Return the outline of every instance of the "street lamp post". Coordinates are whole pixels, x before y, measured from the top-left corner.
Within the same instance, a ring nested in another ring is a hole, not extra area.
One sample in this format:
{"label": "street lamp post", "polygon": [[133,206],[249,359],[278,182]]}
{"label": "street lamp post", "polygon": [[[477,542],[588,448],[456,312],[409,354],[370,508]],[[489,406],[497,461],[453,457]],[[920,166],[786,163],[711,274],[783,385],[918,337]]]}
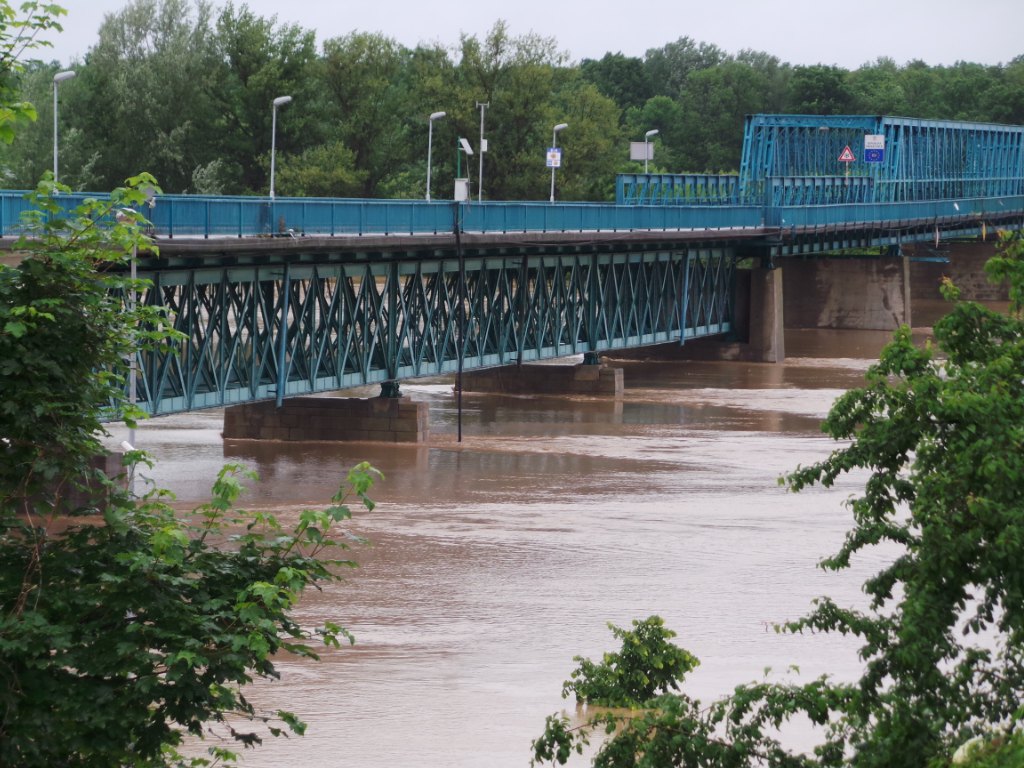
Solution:
{"label": "street lamp post", "polygon": [[653,129],[646,132],[644,136],[645,149],[644,156],[644,173],[648,174],[648,160],[650,156],[649,148],[648,144],[651,137],[656,135],[659,133],[659,129]]}
{"label": "street lamp post", "polygon": [[429,118],[428,139],[427,177],[426,182],[426,193],[425,197],[426,201],[431,201],[431,176],[432,154],[432,132],[433,122],[438,119],[445,117],[446,112],[442,111],[438,111],[430,114]]}
{"label": "street lamp post", "polygon": [[76,76],[76,72],[71,70],[57,72],[53,77],[53,143],[53,170],[54,184],[58,183],[58,88],[59,84]]}
{"label": "street lamp post", "polygon": [[[568,123],[562,123],[554,125],[553,129],[552,148],[557,148],[557,134],[562,130],[568,127]],[[555,198],[555,180],[556,166],[552,164],[551,175],[550,202],[554,204]]]}
{"label": "street lamp post", "polygon": [[480,153],[478,179],[478,202],[482,202],[483,176],[484,155],[487,150],[487,143],[484,137],[484,117],[485,109],[489,107],[489,103],[476,102],[476,106],[480,109],[481,116],[480,125],[480,138],[479,149]]}
{"label": "street lamp post", "polygon": [[291,95],[276,97],[272,103],[272,141],[271,156],[270,177],[269,196],[272,201],[275,195],[275,189],[274,185],[275,177],[276,132],[276,112],[278,107],[286,104],[292,101]]}

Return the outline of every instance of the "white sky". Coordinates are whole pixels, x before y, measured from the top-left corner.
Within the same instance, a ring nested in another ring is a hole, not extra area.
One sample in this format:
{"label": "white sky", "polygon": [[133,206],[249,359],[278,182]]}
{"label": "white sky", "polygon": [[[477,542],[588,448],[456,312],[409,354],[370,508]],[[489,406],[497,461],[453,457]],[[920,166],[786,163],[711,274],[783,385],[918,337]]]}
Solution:
{"label": "white sky", "polygon": [[[512,36],[534,32],[554,39],[573,59],[598,58],[611,51],[635,57],[684,36],[716,45],[731,54],[747,48],[768,52],[791,64],[834,64],[851,70],[885,55],[901,64],[918,58],[931,65],[949,65],[961,60],[989,64],[1006,63],[1024,52],[1024,0],[860,0],[840,3],[833,0],[644,0],[632,3],[602,0],[299,0],[235,0],[235,6],[247,5],[255,14],[316,31],[318,42],[354,31],[379,32],[411,48],[420,42],[454,45],[462,32],[483,38],[498,18],[507,21]],[[55,0],[69,11],[63,22],[65,31],[53,39],[54,48],[39,55],[66,64],[83,55],[95,42],[104,16],[127,5],[129,0]]]}

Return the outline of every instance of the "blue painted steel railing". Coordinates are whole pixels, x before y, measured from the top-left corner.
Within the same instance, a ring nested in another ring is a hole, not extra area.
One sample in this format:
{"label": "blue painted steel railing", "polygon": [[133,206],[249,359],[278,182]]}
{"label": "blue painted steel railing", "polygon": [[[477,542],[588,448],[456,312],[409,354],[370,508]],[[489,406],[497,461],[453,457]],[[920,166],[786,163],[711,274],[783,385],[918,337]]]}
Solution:
{"label": "blue painted steel railing", "polygon": [[[489,234],[570,232],[687,231],[745,229],[765,227],[812,228],[901,222],[985,218],[1005,219],[1008,214],[1024,215],[1024,194],[900,202],[870,202],[875,181],[862,177],[777,177],[768,179],[770,202],[766,205],[618,205],[587,203],[515,203],[491,202],[458,204],[463,231]],[[151,209],[142,212],[151,220],[154,234],[164,237],[213,238],[293,234],[297,236],[441,235],[453,231],[453,202],[278,198],[272,202],[266,198],[160,195]],[[24,192],[0,192],[0,232],[7,237],[20,233],[20,215],[30,207]],[[92,194],[77,193],[62,196],[70,209]]]}
{"label": "blue painted steel railing", "polygon": [[801,228],[864,224],[876,224],[880,227],[900,222],[923,221],[945,222],[954,219],[1001,218],[1009,214],[1024,215],[1024,195],[994,198],[967,198],[917,202],[889,203],[853,203],[829,205],[779,205],[767,209],[766,226],[789,228]]}
{"label": "blue painted steel railing", "polygon": [[[616,181],[616,204],[623,205],[734,205],[741,203],[739,191],[739,176],[735,174],[727,175],[699,174],[618,174]],[[762,201],[744,197],[743,202],[759,203]]]}
{"label": "blue painted steel railing", "polygon": [[[168,237],[240,237],[291,233],[310,236],[420,235],[451,232],[453,224],[452,202],[435,201],[292,198],[224,197],[175,195],[159,195],[151,209],[143,211],[157,235]],[[644,207],[586,203],[492,202],[458,204],[464,231],[487,233],[729,229],[761,226],[763,212],[761,206],[682,206]],[[20,215],[29,208],[24,192],[0,191],[0,232],[6,236],[19,234]],[[102,195],[75,193],[62,196],[69,210],[87,198]]]}

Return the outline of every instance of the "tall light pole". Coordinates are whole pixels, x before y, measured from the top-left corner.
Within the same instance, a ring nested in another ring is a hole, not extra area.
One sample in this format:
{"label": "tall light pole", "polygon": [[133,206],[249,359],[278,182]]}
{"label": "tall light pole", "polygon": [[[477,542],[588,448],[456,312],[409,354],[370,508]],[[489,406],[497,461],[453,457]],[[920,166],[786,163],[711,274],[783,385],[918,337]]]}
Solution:
{"label": "tall light pole", "polygon": [[276,112],[278,107],[285,105],[292,101],[291,95],[276,97],[272,103],[272,141],[271,156],[270,179],[269,196],[272,201],[275,195],[275,189],[274,185],[275,177],[276,132]]}
{"label": "tall light pole", "polygon": [[[553,129],[552,148],[553,149],[557,148],[557,134],[562,130],[568,127],[568,123],[562,123],[554,125]],[[555,198],[555,180],[556,166],[552,164],[551,174],[550,202],[554,204]]]}
{"label": "tall light pole", "polygon": [[53,77],[53,166],[54,185],[58,182],[58,88],[59,84],[76,76],[76,72],[71,70],[57,72]]}
{"label": "tall light pole", "polygon": [[429,118],[428,139],[427,177],[426,184],[426,193],[425,197],[426,201],[431,201],[431,176],[432,154],[432,132],[433,122],[438,119],[444,118],[447,112],[439,111],[430,114]]}
{"label": "tall light pole", "polygon": [[478,179],[478,202],[482,202],[483,176],[483,172],[484,154],[487,150],[487,143],[484,137],[484,118],[485,110],[489,105],[489,103],[476,102],[476,106],[480,109],[481,114],[480,127],[480,138],[479,149],[480,153]]}
{"label": "tall light pole", "polygon": [[645,149],[644,158],[644,173],[648,174],[648,159],[650,155],[648,142],[651,137],[657,135],[660,131],[657,129],[653,129],[646,132],[644,136]]}

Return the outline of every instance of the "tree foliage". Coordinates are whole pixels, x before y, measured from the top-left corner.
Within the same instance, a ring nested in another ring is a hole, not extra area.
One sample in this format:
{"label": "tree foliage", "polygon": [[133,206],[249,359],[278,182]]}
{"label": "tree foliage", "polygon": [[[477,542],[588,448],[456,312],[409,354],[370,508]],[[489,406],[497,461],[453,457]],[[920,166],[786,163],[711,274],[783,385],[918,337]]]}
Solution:
{"label": "tree foliage", "polygon": [[[881,114],[1008,123],[1024,123],[1021,57],[998,67],[962,62],[946,67],[881,58],[851,71],[828,65],[794,66],[763,50],[727,51],[685,36],[632,58],[616,52],[574,63],[554,39],[533,33],[517,34],[500,18],[483,36],[463,35],[456,45],[422,44],[410,49],[380,32],[352,31],[317,43],[314,31],[257,14],[244,4],[209,0],[132,0],[104,19],[97,42],[80,61],[67,63],[79,76],[60,87],[61,178],[77,189],[111,189],[138,168],[148,169],[169,192],[267,193],[273,98],[291,94],[293,103],[279,110],[276,141],[282,155],[299,158],[308,178],[293,189],[318,188],[329,194],[374,197],[418,198],[424,195],[428,114],[443,110],[447,116],[434,124],[432,196],[449,197],[460,161],[457,138],[478,144],[481,103],[486,104],[484,196],[491,199],[547,199],[549,174],[544,160],[553,125],[567,121],[571,127],[559,137],[565,168],[559,179],[560,199],[610,200],[616,173],[640,170],[629,158],[629,144],[657,127],[655,170],[672,173],[737,170],[745,115],[755,113]],[[21,126],[14,145],[0,144],[0,174],[9,188],[31,188],[50,164],[52,75],[62,67],[56,62],[32,62],[8,80],[43,117],[36,126]],[[340,146],[338,174],[322,165]],[[476,189],[477,155],[469,176]]]}
{"label": "tree foliage", "polygon": [[182,517],[166,494],[152,489],[140,498],[93,467],[92,458],[103,451],[104,419],[119,414],[130,423],[138,416],[125,401],[125,357],[133,351],[175,341],[152,308],[125,313],[125,295],[134,288],[124,268],[134,249],[144,246],[138,214],[122,224],[113,214],[143,204],[152,178],[143,174],[105,200],[91,200],[72,212],[65,211],[53,183],[44,180],[33,202],[40,211],[25,223],[26,235],[16,248],[25,255],[18,267],[0,267],[0,492],[0,764],[25,766],[176,765],[175,749],[186,732],[201,736],[210,724],[223,723],[241,746],[258,744],[260,735],[239,723],[265,720],[273,734],[304,727],[290,712],[258,713],[241,689],[254,679],[276,677],[273,654],[284,651],[315,658],[314,639],[335,646],[347,633],[334,623],[315,628],[300,626],[290,614],[303,590],[338,578],[339,568],[352,563],[336,554],[349,545],[340,527],[349,516],[348,497],[373,508],[367,495],[376,473],[365,464],[354,468],[328,509],[303,511],[291,527],[263,512],[246,513],[233,509],[246,473],[241,467],[227,467],[215,482],[213,500]]}
{"label": "tree foliage", "polygon": [[51,45],[44,35],[50,31],[61,31],[59,17],[65,14],[65,10],[56,5],[36,2],[26,2],[22,5],[20,15],[8,2],[0,3],[0,142],[10,145],[16,134],[16,129],[27,122],[35,119],[36,111],[32,103],[21,99],[18,75],[24,70],[24,61],[30,51]]}
{"label": "tree foliage", "polygon": [[[823,678],[804,685],[750,684],[705,708],[683,695],[648,696],[639,715],[597,713],[577,732],[553,717],[535,746],[536,759],[563,761],[598,726],[610,735],[593,762],[600,766],[736,765],[813,766],[941,766],[969,738],[980,737],[987,766],[1019,752],[1024,682],[1024,420],[1024,240],[1004,236],[1000,253],[985,266],[991,278],[1010,283],[1011,307],[1005,314],[960,299],[953,284],[943,288],[953,307],[934,327],[934,344],[918,349],[906,328],[901,329],[867,373],[866,385],[838,398],[822,428],[842,445],[823,461],[796,470],[784,480],[794,492],[816,485],[830,487],[844,473],[865,470],[870,474],[862,493],[849,500],[854,523],[839,551],[821,563],[826,570],[843,570],[859,555],[879,545],[897,545],[898,555],[862,585],[871,602],[865,610],[851,609],[821,597],[808,615],[779,629],[789,632],[839,633],[858,637],[865,671],[856,683],[841,683]],[[655,639],[658,652],[635,656],[627,673],[617,659],[607,656],[602,664],[583,663],[563,692],[578,692],[589,703],[616,701],[607,684],[622,688],[621,701],[631,698],[625,681],[662,672],[649,661],[666,655],[665,634]],[[819,726],[819,744],[811,755],[792,754],[777,740],[774,729],[799,712]]]}
{"label": "tree foliage", "polygon": [[[258,678],[276,678],[275,653],[317,658],[316,643],[334,647],[351,638],[340,625],[303,626],[293,616],[302,591],[339,579],[352,538],[343,529],[354,501],[372,510],[368,494],[378,473],[364,463],[353,468],[326,509],[303,510],[288,524],[265,512],[236,510],[235,504],[250,473],[240,466],[226,466],[214,483],[212,500],[183,515],[167,492],[149,488],[139,497],[124,476],[112,478],[96,467],[108,418],[122,418],[132,426],[141,413],[126,401],[127,356],[181,340],[154,307],[132,306],[127,297],[143,285],[129,278],[129,261],[139,249],[158,250],[143,235],[145,222],[139,213],[156,182],[150,174],[140,174],[102,199],[89,199],[73,210],[66,209],[67,189],[48,176],[36,188],[14,252],[21,258],[15,266],[0,265],[0,567],[0,765],[35,767],[209,765],[207,758],[185,760],[177,751],[187,733],[200,737],[219,726],[242,747],[258,745],[264,734],[302,733],[305,725],[288,711],[262,712],[245,697],[244,686]],[[125,474],[148,457],[133,449],[125,455]],[[234,759],[230,748],[215,746],[210,751],[213,761]],[[10,29],[22,29],[16,21],[0,29],[0,49]],[[47,13],[31,3],[27,13]]]}

